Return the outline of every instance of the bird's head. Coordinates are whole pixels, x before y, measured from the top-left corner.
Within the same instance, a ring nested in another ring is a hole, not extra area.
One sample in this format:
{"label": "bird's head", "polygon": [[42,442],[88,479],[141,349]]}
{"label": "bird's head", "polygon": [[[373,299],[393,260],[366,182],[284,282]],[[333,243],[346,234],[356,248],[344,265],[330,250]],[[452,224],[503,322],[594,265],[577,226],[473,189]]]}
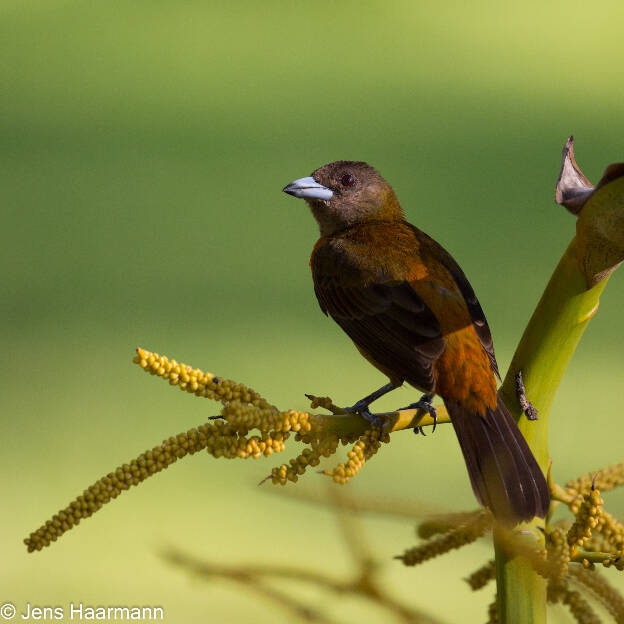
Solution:
{"label": "bird's head", "polygon": [[349,161],[335,161],[319,168],[309,176],[295,180],[286,186],[282,191],[299,198],[304,198],[310,207],[320,227],[321,235],[328,236],[347,227],[367,221],[394,221],[403,219],[403,213],[392,187],[376,170],[365,162]]}

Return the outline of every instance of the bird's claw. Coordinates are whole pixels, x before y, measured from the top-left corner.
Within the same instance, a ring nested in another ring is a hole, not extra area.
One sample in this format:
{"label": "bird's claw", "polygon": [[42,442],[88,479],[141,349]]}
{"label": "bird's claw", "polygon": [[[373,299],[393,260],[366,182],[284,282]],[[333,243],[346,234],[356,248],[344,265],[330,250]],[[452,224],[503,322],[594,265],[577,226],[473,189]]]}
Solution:
{"label": "bird's claw", "polygon": [[358,413],[362,414],[364,411],[368,412],[369,403],[365,401],[361,400],[351,406],[342,408],[345,412],[352,413]]}
{"label": "bird's claw", "polygon": [[378,429],[380,437],[383,435],[384,422],[378,415],[371,413],[368,408],[369,404],[363,401],[359,401],[352,406],[341,408],[348,413],[357,413],[369,422],[371,423],[372,427]]}
{"label": "bird's claw", "polygon": [[372,428],[377,428],[379,432],[379,437],[382,438],[383,436],[384,421],[377,415],[372,413],[367,409],[365,409],[358,413],[372,424]]}
{"label": "bird's claw", "polygon": [[[433,396],[425,394],[420,398],[418,402],[413,403],[408,406],[401,408],[402,410],[411,409],[422,409],[428,412],[431,416],[433,420],[433,424],[432,433],[435,432],[437,425],[437,409],[432,404]],[[416,427],[412,430],[417,434],[427,435],[424,432],[422,427]]]}

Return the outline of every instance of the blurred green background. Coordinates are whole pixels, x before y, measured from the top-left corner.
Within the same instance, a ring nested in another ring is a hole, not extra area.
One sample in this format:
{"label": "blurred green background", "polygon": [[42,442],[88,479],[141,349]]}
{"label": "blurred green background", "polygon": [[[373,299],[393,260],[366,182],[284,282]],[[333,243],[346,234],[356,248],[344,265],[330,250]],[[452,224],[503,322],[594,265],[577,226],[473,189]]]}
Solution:
{"label": "blurred green background", "polygon": [[[306,408],[305,392],[330,395],[338,402],[349,404],[384,381],[316,305],[307,262],[318,232],[305,204],[281,193],[284,184],[338,158],[368,160],[393,184],[410,220],[444,244],[465,269],[488,315],[503,370],[549,276],[574,231],[574,218],[552,201],[563,142],[574,132],[579,165],[595,183],[608,163],[624,159],[621,2],[520,2],[232,2],[110,0],[103,2],[5,0],[0,3],[2,253],[2,560],[0,598],[18,605],[131,604],[163,605],[167,622],[289,622],[291,616],[227,581],[198,582],[163,561],[159,551],[170,546],[222,564],[293,563],[341,576],[354,569],[331,511],[295,502],[255,483],[297,450],[259,461],[217,461],[203,454],[187,459],[122,497],[43,552],[27,555],[21,540],[98,477],[170,435],[201,423],[219,407],[184,395],[147,376],[130,362],[137,345],[251,385],[281,407]],[[615,274],[559,391],[550,427],[555,477],[560,481],[624,458],[621,427],[624,276]],[[462,579],[489,557],[488,544],[476,545],[421,567],[407,570],[391,558],[416,542],[411,521],[370,518],[363,525],[371,547],[384,565],[388,591],[448,622],[484,620],[493,587],[472,594]],[[348,487],[360,497],[392,496],[458,510],[475,506],[452,428],[442,426],[432,438],[399,433]],[[361,603],[289,584],[287,590],[323,605],[336,621],[385,621],[386,615]],[[404,388],[379,405],[388,408],[414,400],[415,392]],[[312,473],[293,487],[323,492],[324,478]],[[624,497],[607,495],[610,512],[624,512]]]}

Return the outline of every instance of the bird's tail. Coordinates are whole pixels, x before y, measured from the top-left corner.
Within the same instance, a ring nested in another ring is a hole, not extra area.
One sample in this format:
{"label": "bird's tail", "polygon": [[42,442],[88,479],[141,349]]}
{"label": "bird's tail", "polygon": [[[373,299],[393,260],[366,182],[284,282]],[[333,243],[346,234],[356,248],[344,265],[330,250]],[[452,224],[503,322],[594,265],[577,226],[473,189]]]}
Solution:
{"label": "bird's tail", "polygon": [[472,413],[460,404],[449,401],[445,402],[462,450],[474,492],[479,502],[490,509],[497,520],[510,524],[527,521],[536,516],[544,517],[548,509],[550,499],[548,486],[543,473],[524,438],[500,397],[496,409],[489,409],[483,414]]}

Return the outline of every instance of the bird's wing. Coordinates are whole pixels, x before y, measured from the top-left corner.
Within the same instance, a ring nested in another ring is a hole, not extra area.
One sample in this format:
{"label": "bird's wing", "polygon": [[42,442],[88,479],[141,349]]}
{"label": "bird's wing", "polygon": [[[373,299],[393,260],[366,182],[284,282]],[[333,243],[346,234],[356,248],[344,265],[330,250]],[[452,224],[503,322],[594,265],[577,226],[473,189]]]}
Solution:
{"label": "bird's wing", "polygon": [[421,254],[428,246],[432,251],[436,260],[442,264],[451,275],[466,303],[476,334],[488,357],[491,369],[499,379],[501,379],[496,359],[491,332],[483,310],[470,283],[461,268],[451,255],[439,244],[421,231],[417,229],[417,235],[421,242]]}
{"label": "bird's wing", "polygon": [[330,315],[355,343],[363,351],[383,370],[401,371],[401,376],[424,391],[431,391],[434,387],[433,364],[443,351],[445,346],[438,321],[431,310],[407,281],[388,281],[381,283],[344,285],[336,279],[330,277],[325,279],[315,279],[315,292],[323,312]]}

